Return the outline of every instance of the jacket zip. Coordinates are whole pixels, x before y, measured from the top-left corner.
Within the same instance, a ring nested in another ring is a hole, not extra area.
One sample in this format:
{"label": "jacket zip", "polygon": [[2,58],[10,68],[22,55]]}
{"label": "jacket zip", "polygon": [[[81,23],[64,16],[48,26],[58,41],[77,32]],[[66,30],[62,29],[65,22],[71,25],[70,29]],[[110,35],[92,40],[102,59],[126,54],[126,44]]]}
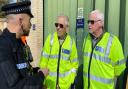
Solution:
{"label": "jacket zip", "polygon": [[57,89],[57,88],[59,85],[59,71],[60,63],[61,51],[62,45],[60,45],[59,50],[59,54],[57,66],[57,74],[56,85],[56,89]]}

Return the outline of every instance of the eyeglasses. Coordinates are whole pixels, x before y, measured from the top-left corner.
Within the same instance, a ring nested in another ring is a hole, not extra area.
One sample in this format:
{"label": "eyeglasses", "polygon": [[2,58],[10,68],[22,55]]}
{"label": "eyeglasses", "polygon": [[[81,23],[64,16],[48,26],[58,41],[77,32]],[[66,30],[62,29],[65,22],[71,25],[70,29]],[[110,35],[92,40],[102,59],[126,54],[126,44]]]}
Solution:
{"label": "eyeglasses", "polygon": [[61,28],[64,28],[64,25],[59,23],[55,23],[55,27],[59,27],[58,26]]}
{"label": "eyeglasses", "polygon": [[100,21],[102,20],[89,20],[87,21],[89,25],[89,23],[94,24],[96,22]]}

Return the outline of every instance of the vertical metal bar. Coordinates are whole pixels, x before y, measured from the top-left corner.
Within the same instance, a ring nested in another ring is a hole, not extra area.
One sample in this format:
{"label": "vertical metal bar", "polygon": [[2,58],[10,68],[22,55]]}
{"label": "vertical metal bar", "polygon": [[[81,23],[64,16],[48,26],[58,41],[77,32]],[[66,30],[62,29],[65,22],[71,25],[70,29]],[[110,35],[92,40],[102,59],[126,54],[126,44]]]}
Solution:
{"label": "vertical metal bar", "polygon": [[[77,43],[77,26],[75,31],[76,43],[76,48],[78,44]],[[78,0],[77,1],[77,5],[76,10],[77,8],[76,15],[76,20],[78,16]],[[77,23],[77,22],[76,21],[76,23]]]}
{"label": "vertical metal bar", "polygon": [[45,9],[44,8],[45,8],[44,4],[45,6],[44,2],[45,4],[45,0],[43,0],[43,44],[44,46],[44,27],[45,23],[44,25],[45,20],[44,22],[45,17],[44,19],[45,15],[44,16]]}
{"label": "vertical metal bar", "polygon": [[[124,48],[125,34],[124,35],[125,31],[125,21],[126,15],[125,17],[126,13],[126,0],[120,0],[120,12],[119,25],[119,38],[122,44],[123,49]],[[127,74],[126,68],[125,70],[118,78],[116,86],[116,89],[125,89],[126,88]],[[127,62],[126,61],[126,63],[127,63]]]}
{"label": "vertical metal bar", "polygon": [[109,7],[109,0],[105,0],[105,19],[104,24],[105,22],[104,27],[105,31],[108,31],[108,19]]}
{"label": "vertical metal bar", "polygon": [[122,44],[123,49],[124,48],[125,34],[124,35],[125,31],[125,22],[126,8],[126,0],[120,0],[120,18],[119,25],[120,23],[119,28],[119,38]]}
{"label": "vertical metal bar", "polygon": [[95,2],[97,1],[93,0],[93,10],[95,10]]}
{"label": "vertical metal bar", "polygon": [[[124,48],[125,34],[124,35],[125,31],[125,25],[126,11],[126,0],[120,0],[120,14],[119,25],[120,23],[119,28],[119,38],[122,44],[123,49]],[[125,89],[126,88],[127,74],[126,68],[125,70],[118,78],[118,79],[117,83],[116,88],[121,89]],[[126,63],[127,63],[127,62],[126,61]]]}

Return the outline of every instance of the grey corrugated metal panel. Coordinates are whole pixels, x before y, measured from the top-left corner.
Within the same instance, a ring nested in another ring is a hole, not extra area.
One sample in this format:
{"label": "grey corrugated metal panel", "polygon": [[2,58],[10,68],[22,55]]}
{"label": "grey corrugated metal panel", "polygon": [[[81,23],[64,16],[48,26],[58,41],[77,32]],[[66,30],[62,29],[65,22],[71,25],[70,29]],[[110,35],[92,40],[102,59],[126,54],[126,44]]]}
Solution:
{"label": "grey corrugated metal panel", "polygon": [[84,4],[85,2],[84,7],[84,12],[85,24],[84,32],[86,36],[86,34],[88,29],[88,23],[87,22],[89,14],[93,9],[93,0],[84,0]]}
{"label": "grey corrugated metal panel", "polygon": [[95,3],[95,9],[99,9],[100,10],[104,13],[105,9],[105,0],[96,0]]}
{"label": "grey corrugated metal panel", "polygon": [[[81,65],[81,64],[83,64],[83,60],[82,60],[82,46],[83,46],[83,36],[84,34],[83,33],[84,33],[84,28],[78,28],[76,29],[77,32],[76,32],[76,44],[77,44],[77,50],[78,50],[78,58],[79,58],[79,64]],[[86,13],[84,13],[85,12],[85,9],[84,6],[87,6],[85,4],[87,4],[84,2],[84,0],[78,0],[78,8],[83,8],[83,18],[85,16],[84,14]],[[79,12],[78,13],[79,13]],[[79,15],[79,14],[78,14]],[[78,17],[78,16],[77,16]],[[86,21],[85,22],[86,22]]]}
{"label": "grey corrugated metal panel", "polygon": [[85,3],[83,2],[86,0],[78,0],[78,7],[84,7]]}
{"label": "grey corrugated metal panel", "polygon": [[109,8],[108,10],[109,4],[109,0],[105,0],[105,9],[104,14],[105,12],[104,19],[104,25],[105,31],[108,31],[108,16]]}
{"label": "grey corrugated metal panel", "polygon": [[45,10],[44,15],[44,38],[45,40],[48,35],[49,34],[54,32],[55,30],[54,22],[55,23],[54,21],[57,21],[55,19],[57,18],[54,16],[56,12],[57,14],[57,10],[54,8],[57,8],[57,2],[56,4],[57,0],[52,1],[54,0],[45,0],[44,5],[45,5],[44,12]]}
{"label": "grey corrugated metal panel", "polygon": [[78,8],[81,8],[81,6],[84,10],[84,14],[85,24],[85,28],[84,29],[85,33],[86,33],[88,29],[87,25],[89,24],[87,24],[88,16],[90,12],[91,10],[92,12],[93,6],[93,0],[78,0]]}
{"label": "grey corrugated metal panel", "polygon": [[58,9],[56,8],[59,8],[57,4],[56,6],[56,2],[58,5],[60,3],[57,3],[58,0],[51,0],[52,7],[50,8],[51,10],[50,9],[51,13],[50,15],[51,19],[51,26],[50,33],[52,33],[56,31],[55,25],[58,14],[57,11],[58,13]]}
{"label": "grey corrugated metal panel", "polygon": [[124,49],[125,56],[128,56],[128,0],[126,0],[126,10],[125,23],[125,34],[124,32],[125,36]]}
{"label": "grey corrugated metal panel", "polygon": [[[71,9],[71,6],[72,0],[69,0],[69,2],[65,1],[64,3],[63,1],[63,11],[65,15],[70,16],[70,13],[68,12],[70,12],[69,9],[70,7]],[[75,7],[74,6],[74,8],[75,8]]]}
{"label": "grey corrugated metal panel", "polygon": [[70,19],[70,32],[71,36],[73,36],[74,38],[75,34],[75,29],[76,19],[76,15],[77,7],[76,9],[77,4],[77,0],[45,0],[45,10],[44,14],[45,12],[44,21],[45,21],[44,26],[44,34],[45,32],[44,36],[45,40],[46,38],[49,33],[53,33],[55,30],[54,22],[55,23],[56,21],[56,17],[59,15],[63,15],[61,14],[67,15]]}
{"label": "grey corrugated metal panel", "polygon": [[67,0],[58,0],[56,1],[58,8],[55,9],[57,9],[59,14],[64,12],[64,2]]}
{"label": "grey corrugated metal panel", "polygon": [[110,32],[116,35],[117,37],[119,34],[119,20],[120,6],[120,0],[109,0],[109,6],[108,19],[108,32]]}
{"label": "grey corrugated metal panel", "polygon": [[57,6],[59,5],[55,5],[57,1],[58,0],[47,0],[49,1],[49,5],[48,12],[49,10],[48,14],[49,18],[48,16],[49,22],[48,21],[49,30],[48,28],[49,32],[47,35],[50,33],[53,33],[55,31],[55,27],[54,24],[56,20],[56,18],[55,14],[57,13],[57,9],[55,8],[59,8]]}
{"label": "grey corrugated metal panel", "polygon": [[48,19],[45,18],[48,18],[48,14],[49,10],[48,12],[49,5],[48,4],[48,0],[44,0],[44,43],[46,39],[47,34],[46,36],[47,33],[48,35],[48,27],[49,29],[48,23]]}
{"label": "grey corrugated metal panel", "polygon": [[76,26],[76,19],[77,5],[77,0],[71,0],[70,5],[69,13],[70,13],[69,17],[70,21],[70,35],[75,38]]}

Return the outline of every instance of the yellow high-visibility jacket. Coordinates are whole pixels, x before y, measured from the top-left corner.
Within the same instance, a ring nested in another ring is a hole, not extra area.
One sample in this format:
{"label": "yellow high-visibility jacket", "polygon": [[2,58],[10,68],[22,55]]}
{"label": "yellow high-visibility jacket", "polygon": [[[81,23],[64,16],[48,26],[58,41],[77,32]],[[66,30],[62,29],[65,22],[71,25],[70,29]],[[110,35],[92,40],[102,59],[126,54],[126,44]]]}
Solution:
{"label": "yellow high-visibility jacket", "polygon": [[[76,74],[76,72],[78,68],[77,49],[75,43],[75,42],[67,33],[67,35],[62,45],[61,50],[60,60],[59,73],[59,83],[60,89],[68,89],[74,81]],[[42,50],[42,56],[40,62],[40,68],[46,68],[46,66],[49,70],[49,74],[46,78],[45,81],[45,85],[46,85],[48,89],[55,89],[56,85],[57,71],[58,58],[59,54],[59,50],[60,46],[57,34],[57,32],[56,32],[53,34],[48,36],[48,38],[47,38],[43,49]]]}
{"label": "yellow high-visibility jacket", "polygon": [[114,89],[114,78],[120,75],[125,68],[125,61],[123,52],[121,44],[116,36],[109,34],[111,33],[105,32],[102,37],[100,41],[98,42],[94,48],[92,48],[92,39],[90,35],[87,36],[86,40],[84,40],[83,50],[84,54],[83,53],[84,63],[83,71],[84,85],[84,89],[88,89],[88,85],[89,87],[89,89]]}

